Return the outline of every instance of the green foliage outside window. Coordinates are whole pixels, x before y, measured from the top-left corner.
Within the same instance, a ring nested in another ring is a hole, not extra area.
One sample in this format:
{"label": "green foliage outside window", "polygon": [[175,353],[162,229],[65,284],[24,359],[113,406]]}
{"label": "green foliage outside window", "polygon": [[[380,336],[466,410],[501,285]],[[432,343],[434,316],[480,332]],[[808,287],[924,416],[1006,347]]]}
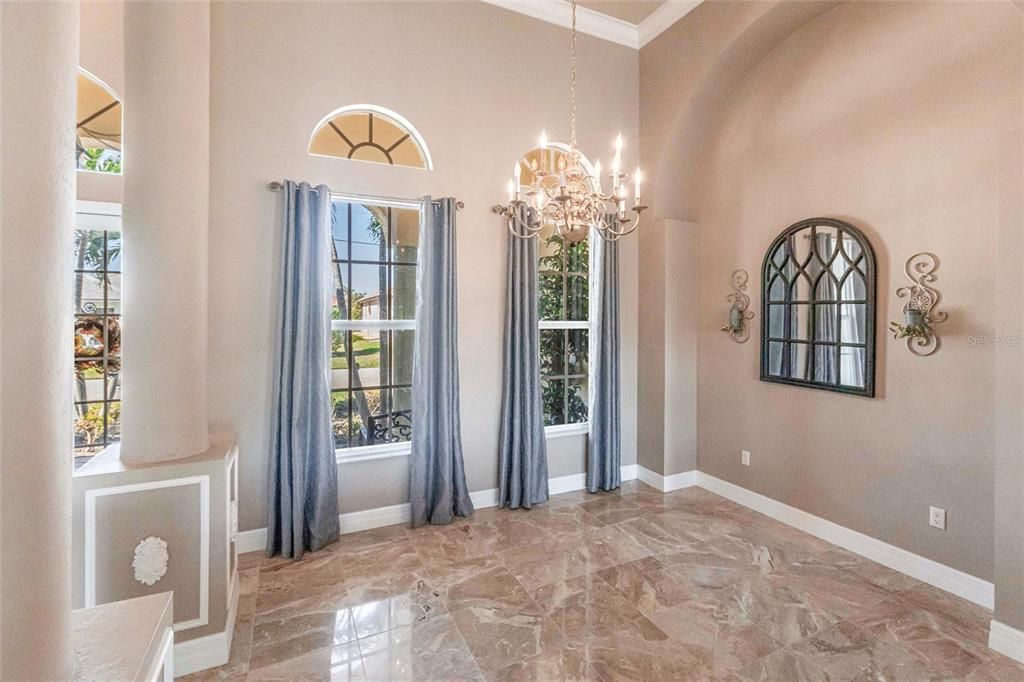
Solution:
{"label": "green foliage outside window", "polygon": [[121,173],[121,157],[120,152],[101,148],[83,148],[79,156],[78,163],[78,169],[93,171],[108,173]]}
{"label": "green foliage outside window", "polygon": [[[545,425],[582,423],[588,421],[587,386],[587,331],[578,329],[543,329],[540,334],[540,357]],[[554,234],[544,240],[543,256],[539,257],[539,307],[541,321],[585,321],[588,316],[589,243],[587,239],[575,244],[569,244]]]}

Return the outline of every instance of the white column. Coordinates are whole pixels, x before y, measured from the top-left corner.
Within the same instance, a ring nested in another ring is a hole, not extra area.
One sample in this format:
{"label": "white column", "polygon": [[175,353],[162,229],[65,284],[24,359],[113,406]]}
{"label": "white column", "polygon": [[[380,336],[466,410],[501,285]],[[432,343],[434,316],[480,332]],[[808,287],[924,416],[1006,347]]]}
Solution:
{"label": "white column", "polygon": [[148,463],[187,457],[208,449],[207,392],[207,245],[208,241],[210,8],[208,2],[125,2],[124,187],[123,214],[124,243],[123,358],[124,386],[121,457],[126,463]]}
{"label": "white column", "polygon": [[75,192],[74,143],[76,77],[79,39],[77,3],[4,3],[0,4],[2,88],[0,126],[2,175],[0,249],[0,334],[3,356],[0,368],[0,500],[0,566],[2,679],[70,679],[72,672],[70,613],[72,423],[71,396],[71,259]]}

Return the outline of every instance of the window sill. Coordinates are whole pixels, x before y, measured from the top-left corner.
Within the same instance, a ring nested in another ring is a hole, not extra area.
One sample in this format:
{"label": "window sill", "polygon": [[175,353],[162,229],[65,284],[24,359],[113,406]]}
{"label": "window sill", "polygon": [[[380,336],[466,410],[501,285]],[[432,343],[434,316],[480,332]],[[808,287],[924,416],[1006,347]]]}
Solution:
{"label": "window sill", "polygon": [[[411,455],[411,442],[406,442],[342,449],[335,450],[337,464],[343,464],[407,456]],[[545,427],[545,438],[558,438],[579,435],[586,435],[589,431],[589,423],[558,425]]]}
{"label": "window sill", "polygon": [[550,426],[545,427],[545,436],[550,439],[578,435],[586,435],[589,431],[589,423],[581,423],[577,424],[566,424]]}
{"label": "window sill", "polygon": [[342,449],[335,450],[337,464],[343,464],[407,456],[411,455],[411,442],[402,442]]}

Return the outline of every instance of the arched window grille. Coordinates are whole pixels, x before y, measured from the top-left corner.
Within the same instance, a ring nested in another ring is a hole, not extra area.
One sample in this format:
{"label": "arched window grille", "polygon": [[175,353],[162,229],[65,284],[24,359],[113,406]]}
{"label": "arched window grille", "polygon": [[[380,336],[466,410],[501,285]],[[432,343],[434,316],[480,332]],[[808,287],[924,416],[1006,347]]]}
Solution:
{"label": "arched window grille", "polygon": [[336,110],[323,119],[314,130],[308,150],[311,154],[432,170],[432,161],[424,139],[408,121],[395,112],[369,105],[354,105]]}

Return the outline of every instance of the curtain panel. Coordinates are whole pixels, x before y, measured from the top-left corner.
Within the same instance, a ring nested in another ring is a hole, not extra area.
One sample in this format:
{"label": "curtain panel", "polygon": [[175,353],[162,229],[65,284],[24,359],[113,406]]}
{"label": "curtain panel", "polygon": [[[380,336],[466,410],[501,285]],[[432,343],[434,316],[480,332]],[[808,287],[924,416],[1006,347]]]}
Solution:
{"label": "curtain panel", "polygon": [[417,323],[413,370],[412,445],[410,468],[410,500],[412,526],[451,523],[456,516],[469,517],[474,511],[466,483],[462,450],[459,393],[457,292],[456,207],[453,197],[434,201],[425,196],[421,205],[417,283],[416,315]]}
{"label": "curtain panel", "polygon": [[307,551],[317,551],[339,537],[337,465],[335,455],[329,387],[330,325],[330,189],[323,185],[313,189],[306,183],[284,182],[282,283],[279,295],[279,329],[274,377],[271,449],[268,477],[268,532],[266,552],[269,557],[279,553],[284,557],[298,559]]}
{"label": "curtain panel", "polygon": [[592,232],[590,239],[590,289],[589,312],[590,327],[589,350],[589,427],[586,480],[589,492],[613,490],[621,486],[620,346],[618,285],[619,275],[618,243],[609,241]]}
{"label": "curtain panel", "polygon": [[[540,374],[538,260],[538,238],[522,239],[509,233],[508,240],[503,389],[500,435],[499,488],[499,506],[515,509],[546,502],[549,498],[547,457]],[[518,218],[527,223],[531,209],[520,207]]]}

